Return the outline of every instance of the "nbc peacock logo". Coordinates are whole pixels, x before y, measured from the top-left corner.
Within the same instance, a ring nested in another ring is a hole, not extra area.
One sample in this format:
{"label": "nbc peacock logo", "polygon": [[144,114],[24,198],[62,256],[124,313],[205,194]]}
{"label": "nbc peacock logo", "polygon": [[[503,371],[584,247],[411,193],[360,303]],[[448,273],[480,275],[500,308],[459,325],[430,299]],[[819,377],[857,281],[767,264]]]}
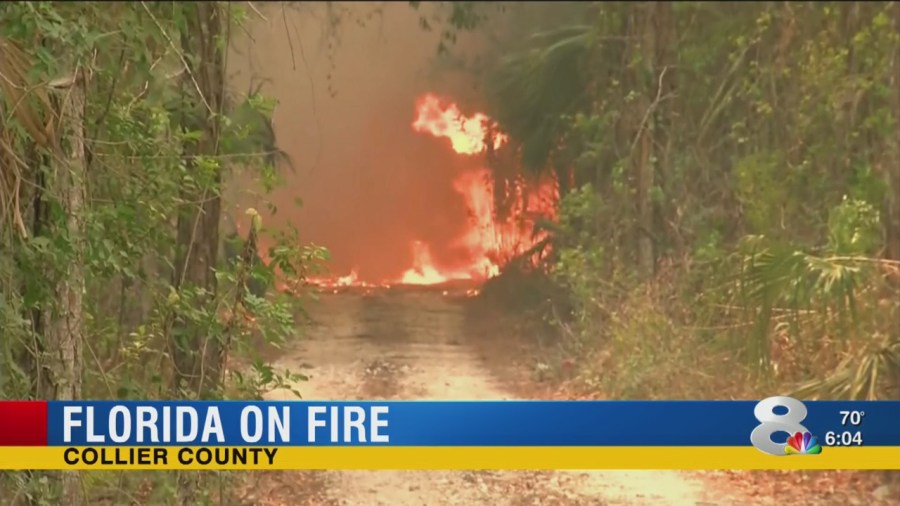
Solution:
{"label": "nbc peacock logo", "polygon": [[820,454],[822,450],[817,438],[808,432],[797,432],[788,438],[784,450],[786,455],[811,455]]}
{"label": "nbc peacock logo", "polygon": [[[818,440],[802,423],[807,417],[807,408],[801,401],[788,397],[779,396],[765,399],[759,402],[754,409],[754,415],[760,423],[751,433],[750,440],[753,446],[764,453],[774,456],[799,455],[814,455],[821,454],[822,450]],[[787,434],[786,441],[777,436],[776,433]],[[786,442],[780,444],[775,439]]]}

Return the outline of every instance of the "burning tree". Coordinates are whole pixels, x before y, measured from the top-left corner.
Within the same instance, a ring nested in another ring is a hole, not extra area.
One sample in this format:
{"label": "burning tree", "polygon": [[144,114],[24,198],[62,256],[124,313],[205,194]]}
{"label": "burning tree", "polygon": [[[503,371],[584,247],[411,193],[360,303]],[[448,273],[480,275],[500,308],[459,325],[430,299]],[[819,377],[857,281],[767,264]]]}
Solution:
{"label": "burning tree", "polygon": [[453,182],[454,189],[464,200],[471,217],[464,232],[456,239],[455,244],[467,252],[468,263],[450,268],[433,264],[427,245],[416,244],[413,249],[415,267],[404,274],[403,281],[425,284],[437,283],[452,279],[483,279],[497,275],[502,267],[514,258],[526,252],[543,239],[542,234],[535,232],[535,227],[540,219],[553,219],[558,196],[556,180],[552,177],[530,181],[519,168],[516,150],[508,145],[508,136],[499,130],[497,124],[482,112],[465,116],[455,103],[432,94],[427,94],[419,98],[412,128],[418,132],[449,140],[452,151],[461,156],[485,156],[485,165],[476,169],[460,173]]}

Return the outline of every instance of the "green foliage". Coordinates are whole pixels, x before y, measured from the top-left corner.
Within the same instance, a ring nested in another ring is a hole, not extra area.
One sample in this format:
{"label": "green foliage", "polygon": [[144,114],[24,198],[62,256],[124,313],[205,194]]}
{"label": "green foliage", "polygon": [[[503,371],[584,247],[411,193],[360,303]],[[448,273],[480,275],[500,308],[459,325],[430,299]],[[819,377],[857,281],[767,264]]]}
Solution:
{"label": "green foliage", "polygon": [[[516,26],[502,25],[485,83],[489,114],[498,120],[528,169],[555,169],[565,192],[552,238],[554,280],[568,291],[574,311],[556,319],[563,337],[595,344],[591,351],[579,346],[586,382],[610,395],[690,397],[716,391],[755,396],[762,389],[801,385],[804,396],[880,397],[896,391],[897,362],[896,319],[900,313],[895,260],[880,260],[888,230],[884,202],[897,203],[900,189],[889,175],[898,154],[896,99],[890,72],[900,41],[893,32],[896,6],[881,4],[685,4],[594,4],[574,17],[574,7],[560,5],[553,18],[539,6],[523,6],[508,14]],[[657,276],[640,284],[635,280],[642,237],[652,237]],[[676,378],[678,371],[690,370],[694,385]]]}
{"label": "green foliage", "polygon": [[555,146],[555,142],[561,132],[563,116],[575,110],[584,97],[585,81],[586,77],[583,71],[584,58],[588,55],[594,38],[593,28],[589,26],[570,26],[533,35],[528,48],[502,58],[488,84],[487,93],[491,106],[491,112],[503,129],[521,143],[523,165],[535,171],[544,167]]}
{"label": "green foliage", "polygon": [[[175,216],[203,204],[186,196],[220,197],[222,174],[260,178],[273,190],[278,172],[291,164],[278,148],[270,120],[276,104],[253,88],[247,96],[227,99],[222,112],[207,109],[197,93],[197,63],[201,60],[181,45],[181,35],[200,36],[187,31],[198,5],[147,4],[17,3],[0,5],[0,66],[5,80],[0,89],[0,289],[0,325],[5,333],[0,354],[0,397],[27,398],[43,395],[36,388],[34,365],[45,351],[46,325],[60,314],[59,284],[77,268],[85,275],[82,315],[85,323],[83,396],[104,399],[172,399],[173,349],[192,346],[187,328],[224,349],[220,388],[211,395],[224,398],[256,398],[270,388],[295,389],[306,377],[293,371],[276,371],[261,358],[260,350],[296,338],[302,291],[291,294],[274,289],[277,282],[296,287],[327,253],[319,248],[303,247],[297,235],[266,237],[272,261],[222,262],[215,271],[218,288],[172,283],[177,239]],[[77,67],[85,77],[84,137],[86,156],[85,206],[75,217],[79,226],[68,228],[69,214],[61,199],[57,180],[66,167],[61,162],[73,145],[70,126],[58,111],[69,96],[47,84],[70,76]],[[8,474],[0,484],[0,495],[25,494],[36,504],[59,504],[60,498],[56,483],[46,477],[23,481],[24,475]],[[175,475],[158,474],[146,479],[157,485],[153,502],[166,503],[189,492],[200,502],[204,490],[188,487]],[[115,483],[122,478],[100,473],[83,480],[88,495],[101,491],[115,502],[129,501]],[[221,4],[223,19],[240,20],[242,6]],[[210,124],[218,130],[218,149],[203,147]],[[255,221],[249,228],[265,237],[265,230]],[[173,394],[194,397],[196,392],[181,390]],[[261,293],[250,291],[250,285],[266,287]],[[221,47],[228,42],[222,38],[211,42]]]}
{"label": "green foliage", "polygon": [[828,250],[839,255],[873,255],[881,242],[881,231],[880,214],[875,207],[867,202],[854,199],[849,199],[845,196],[841,204],[834,208],[829,216],[828,223]]}
{"label": "green foliage", "polygon": [[[420,17],[419,24],[423,30],[430,31],[439,26],[442,27],[437,50],[439,56],[446,57],[456,43],[460,33],[470,32],[484,25],[487,18],[486,11],[488,6],[481,2],[460,1],[456,2],[436,2],[429,4],[436,7],[435,12],[430,16],[424,15]],[[410,0],[409,5],[414,9],[419,10],[421,2]],[[505,7],[499,3],[495,7],[501,10]]]}
{"label": "green foliage", "polygon": [[[779,248],[768,245],[763,237],[757,237],[750,241],[755,245],[745,258],[745,270],[740,279],[745,300],[749,307],[758,308],[758,327],[754,336],[756,357],[767,366],[773,331],[773,320],[776,309],[793,321],[787,328],[796,339],[810,339],[813,349],[822,335],[809,334],[809,329],[819,329],[824,333],[839,333],[844,343],[851,343],[852,351],[832,368],[827,375],[804,380],[796,393],[804,397],[845,399],[878,398],[894,386],[884,381],[897,371],[897,342],[887,337],[884,330],[890,327],[895,308],[881,298],[886,287],[879,268],[881,261],[864,256],[816,256],[784,246]],[[870,206],[844,202],[836,211],[832,226],[839,230],[832,231],[830,249],[836,255],[860,254],[872,240],[856,228],[863,225],[873,226]]]}
{"label": "green foliage", "polygon": [[751,155],[740,160],[735,164],[736,178],[736,193],[743,206],[747,225],[752,233],[757,233],[768,230],[773,223],[780,223],[784,215],[791,214],[792,210],[784,208],[791,203],[791,184],[788,179],[789,175],[779,157],[775,156]]}

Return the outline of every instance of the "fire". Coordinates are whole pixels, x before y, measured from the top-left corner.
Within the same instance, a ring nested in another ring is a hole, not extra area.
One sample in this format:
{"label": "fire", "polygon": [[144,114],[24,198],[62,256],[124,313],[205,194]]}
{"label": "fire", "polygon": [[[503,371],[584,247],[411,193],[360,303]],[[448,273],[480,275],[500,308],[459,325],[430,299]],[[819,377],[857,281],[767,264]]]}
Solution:
{"label": "fire", "polygon": [[352,270],[350,273],[344,276],[339,276],[335,278],[319,277],[313,277],[305,279],[307,283],[313,285],[330,288],[336,288],[356,286],[365,287],[374,287],[375,285],[360,280],[356,270]]}
{"label": "fire", "polygon": [[400,279],[399,283],[409,285],[428,285],[437,284],[453,280],[463,280],[472,278],[472,272],[466,268],[459,270],[442,270],[437,268],[432,260],[431,251],[427,244],[420,241],[414,241],[412,245],[413,251],[413,267],[406,271]]}
{"label": "fire", "polygon": [[[464,262],[453,265],[442,265],[435,261],[430,244],[417,240],[411,242],[412,264],[397,280],[382,282],[378,286],[389,287],[393,284],[416,285],[431,285],[460,280],[482,281],[499,274],[502,267],[513,258],[527,251],[544,238],[543,234],[534,234],[534,225],[539,218],[554,219],[559,187],[555,179],[549,178],[530,184],[521,177],[506,189],[505,201],[510,203],[500,219],[495,204],[498,196],[491,170],[485,167],[460,173],[453,182],[453,187],[463,200],[471,218],[463,231],[450,246],[463,252]],[[410,127],[416,132],[447,140],[455,154],[466,156],[477,156],[503,148],[509,138],[497,130],[497,125],[486,115],[479,112],[466,117],[456,104],[429,93],[419,98],[416,105],[416,116]],[[343,287],[372,287],[377,286],[360,280],[354,269],[345,276],[306,279],[307,284],[330,289],[336,293]],[[467,297],[477,295],[478,291],[473,289],[466,292]]]}
{"label": "fire", "polygon": [[[468,118],[463,115],[455,104],[442,105],[441,100],[433,94],[427,94],[419,99],[417,110],[417,117],[412,126],[413,130],[419,133],[428,133],[435,137],[444,137],[451,141],[453,150],[458,154],[473,155],[485,152],[488,129],[493,124],[485,114],[477,113]],[[498,149],[509,139],[503,134],[499,133],[493,136],[493,149]]]}
{"label": "fire", "polygon": [[[535,188],[529,188],[523,179],[515,181],[511,207],[505,220],[498,220],[495,204],[495,190],[491,172],[486,168],[460,174],[453,183],[454,189],[464,200],[472,218],[465,232],[453,244],[466,251],[469,261],[467,265],[443,268],[433,263],[429,246],[415,240],[412,245],[413,267],[401,275],[400,282],[407,284],[434,284],[461,279],[483,280],[497,275],[503,265],[517,255],[525,252],[544,237],[532,234],[537,217],[554,218],[557,195],[556,181],[551,179],[543,181]],[[455,104],[443,102],[435,95],[427,94],[418,101],[417,116],[411,126],[415,131],[450,140],[452,149],[458,154],[471,156],[486,153],[489,141],[494,149],[500,149],[507,141],[509,137],[496,131],[496,126],[485,114],[477,113],[469,117],[464,116]]]}
{"label": "fire", "polygon": [[427,245],[419,241],[414,241],[412,246],[413,250],[413,267],[405,272],[400,279],[401,284],[420,285],[425,285],[438,283],[447,281],[447,277],[439,272],[432,264],[431,252]]}
{"label": "fire", "polygon": [[340,277],[337,278],[336,283],[337,286],[349,286],[355,284],[358,280],[358,274],[354,269],[349,275]]}

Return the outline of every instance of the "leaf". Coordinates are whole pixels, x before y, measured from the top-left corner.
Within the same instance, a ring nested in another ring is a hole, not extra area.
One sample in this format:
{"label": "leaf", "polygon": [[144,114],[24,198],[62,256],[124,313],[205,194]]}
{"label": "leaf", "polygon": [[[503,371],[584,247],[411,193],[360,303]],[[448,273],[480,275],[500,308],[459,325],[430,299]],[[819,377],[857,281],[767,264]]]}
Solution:
{"label": "leaf", "polygon": [[[20,123],[24,127],[35,143],[47,150],[55,148],[55,124],[50,113],[53,109],[47,90],[41,86],[34,86],[29,80],[29,70],[31,66],[28,56],[12,41],[0,35],[0,73],[3,77],[0,81],[0,94],[6,103],[6,108]],[[44,126],[44,118],[48,118],[48,123]]]}
{"label": "leaf", "polygon": [[499,68],[491,76],[487,90],[493,108],[492,112],[504,131],[523,145],[523,162],[528,168],[539,170],[544,166],[561,133],[562,116],[572,112],[573,108],[585,95],[585,74],[581,69],[580,62],[588,53],[594,39],[593,27],[576,25],[540,33],[532,37],[532,47],[502,58]]}

